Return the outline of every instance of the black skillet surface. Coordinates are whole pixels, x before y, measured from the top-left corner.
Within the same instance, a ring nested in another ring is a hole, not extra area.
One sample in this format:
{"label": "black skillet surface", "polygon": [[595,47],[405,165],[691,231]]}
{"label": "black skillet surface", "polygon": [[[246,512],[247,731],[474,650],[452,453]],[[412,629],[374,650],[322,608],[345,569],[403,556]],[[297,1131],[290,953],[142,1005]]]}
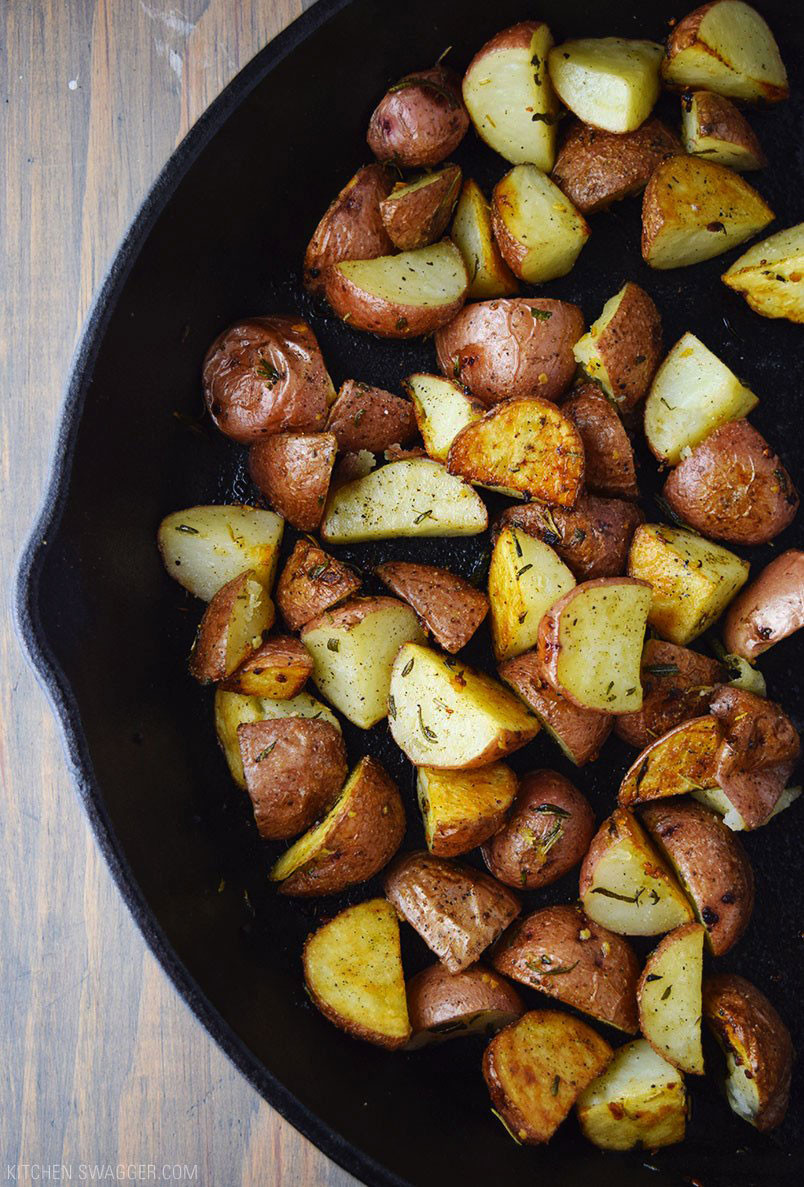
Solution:
{"label": "black skillet surface", "polygon": [[[392,389],[412,370],[435,368],[431,342],[387,343],[354,333],[309,304],[298,283],[304,243],[331,197],[368,155],[363,139],[370,111],[387,84],[452,47],[449,60],[458,70],[498,28],[535,14],[523,2],[323,0],[250,63],[198,124],[166,167],[124,243],[91,317],[71,378],[51,487],[20,571],[19,629],[62,722],[72,768],[102,847],[130,909],[167,971],[212,1034],[270,1102],[339,1163],[370,1184],[477,1187],[538,1180],[562,1187],[668,1187],[696,1181],[706,1187],[748,1187],[801,1182],[801,1129],[795,1106],[781,1130],[765,1138],[734,1118],[710,1081],[692,1084],[693,1110],[686,1143],[657,1154],[603,1155],[581,1140],[571,1119],[546,1149],[517,1148],[493,1117],[480,1072],[481,1044],[469,1042],[414,1054],[388,1054],[345,1037],[310,1007],[302,988],[299,956],[304,937],[317,919],[379,889],[367,885],[340,899],[310,904],[283,900],[268,889],[265,872],[277,848],[259,841],[244,798],[229,780],[212,728],[211,697],[188,678],[185,661],[201,608],[163,573],[153,540],[163,514],[194,503],[255,497],[243,469],[244,452],[200,420],[199,366],[207,344],[222,327],[244,314],[299,310],[311,319],[336,384],[350,375]],[[589,321],[627,278],[645,285],[662,311],[668,345],[690,328],[745,379],[763,400],[752,417],[802,484],[803,341],[800,327],[761,319],[717,281],[729,257],[663,275],[646,269],[639,255],[639,202],[630,201],[592,219],[593,234],[571,275],[546,287],[548,295],[579,302]],[[778,1004],[804,1050],[801,1010],[801,805],[746,841],[757,873],[758,899],[749,934],[718,966],[747,974]],[[771,162],[755,181],[785,227],[803,218],[802,99],[798,89],[790,103],[751,116]],[[545,0],[534,12],[549,22],[556,37],[615,34],[661,39],[684,10],[645,0],[597,6],[577,0]],[[607,813],[631,752],[612,740],[594,767],[575,772],[541,736],[512,759],[518,770],[547,764],[565,772],[589,795],[600,818]],[[439,561],[482,581],[487,561],[486,539],[395,541],[341,551],[362,566],[393,557]],[[369,733],[345,729],[352,761],[366,750],[384,761],[406,791],[410,825],[407,845],[423,844],[410,770],[382,724]],[[770,690],[803,726],[800,671],[804,640],[799,635],[762,659]],[[759,3],[777,33],[795,87],[800,82],[804,33],[792,3]],[[455,159],[487,189],[506,167],[470,133]],[[571,900],[578,890],[575,875],[526,899],[529,906]],[[773,546],[749,555],[758,568],[784,547],[804,544],[802,516]],[[405,961],[410,973],[429,960],[423,946],[405,929]],[[657,489],[656,467],[643,452],[640,478],[645,492]],[[668,119],[678,120],[678,100],[663,99]],[[483,662],[484,646],[476,643],[466,657]]]}

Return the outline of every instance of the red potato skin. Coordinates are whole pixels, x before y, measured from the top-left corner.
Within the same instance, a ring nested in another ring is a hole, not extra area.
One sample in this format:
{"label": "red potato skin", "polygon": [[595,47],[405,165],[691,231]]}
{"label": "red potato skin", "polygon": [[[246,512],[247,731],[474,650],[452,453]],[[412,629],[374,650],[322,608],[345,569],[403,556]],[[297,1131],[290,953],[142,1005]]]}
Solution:
{"label": "red potato skin", "polygon": [[[491,405],[512,397],[536,396],[554,402],[570,384],[576,369],[572,348],[583,334],[585,327],[583,315],[578,306],[566,302],[544,298],[507,298],[469,304],[435,335],[438,365],[445,376],[461,383],[486,404]],[[533,309],[549,317],[534,317]]]}
{"label": "red potato skin", "polygon": [[697,116],[697,130],[701,136],[714,138],[739,147],[752,154],[756,161],[755,168],[764,168],[768,163],[758,138],[748,122],[733,102],[724,96],[702,90],[684,94],[681,98],[687,112],[692,111],[692,100],[696,100]]}
{"label": "red potato skin", "polygon": [[[222,689],[250,695],[262,695],[276,700],[292,698],[301,690],[312,672],[313,666],[312,658],[303,646],[297,639],[287,636],[275,636],[270,638],[241,665],[232,676],[220,683]],[[270,682],[274,689],[270,692],[260,686],[260,677],[266,674],[265,684]]]}
{"label": "red potato skin", "polygon": [[342,451],[368,450],[373,453],[380,453],[395,444],[406,445],[416,436],[417,431],[412,402],[384,390],[350,379],[340,387],[337,398],[330,411],[326,429],[336,437],[338,449]]}
{"label": "red potato skin", "polygon": [[[696,43],[698,39],[698,33],[702,19],[718,0],[711,0],[711,2],[703,5],[691,12],[676,25],[668,39],[665,60],[672,58],[680,51],[688,48]],[[778,102],[789,97],[789,86],[781,87],[766,83],[761,85],[764,101],[769,102]],[[664,85],[672,89],[686,89],[683,85],[674,83],[663,77]]]}
{"label": "red potato skin", "polygon": [[314,333],[308,324],[294,317],[267,316],[251,318],[230,326],[211,345],[204,360],[202,377],[205,401],[213,421],[219,430],[236,441],[247,444],[269,435],[288,430],[313,431],[323,429],[332,395],[332,385]]}
{"label": "red potato skin", "polygon": [[301,531],[317,530],[322,518],[338,446],[334,433],[322,433],[313,434],[281,433],[253,444],[249,452],[249,470],[252,480],[276,511],[294,527]]}
{"label": "red potato skin", "polygon": [[787,714],[776,704],[742,689],[725,686],[713,698],[710,711],[721,724],[724,736],[718,755],[716,774],[717,782],[743,818],[747,829],[760,827],[767,822],[796,765],[801,749],[799,736]]}
{"label": "red potato skin", "polygon": [[381,203],[380,210],[384,225],[396,248],[400,250],[412,250],[432,244],[442,236],[447,228],[461,188],[462,172],[458,165],[446,165],[439,173],[431,175],[431,181],[426,185],[397,197],[397,192],[408,184],[401,182],[395,185],[391,195]]}
{"label": "red potato skin", "polygon": [[[716,687],[726,679],[726,670],[719,662],[690,649],[657,639],[648,639],[644,646],[641,665],[641,679],[643,690],[643,704],[639,711],[617,717],[614,728],[617,735],[630,745],[643,749],[679,725],[707,712]],[[678,671],[661,671],[673,668]]]}
{"label": "red potato skin", "polygon": [[385,228],[381,215],[380,204],[389,195],[394,183],[394,173],[388,166],[373,164],[359,170],[332,202],[319,223],[307,247],[304,263],[304,283],[309,292],[323,293],[322,274],[328,266],[344,260],[375,258],[392,253],[394,246]]}
{"label": "red potato skin", "polygon": [[433,1030],[436,1034],[441,1030],[444,1038],[451,1037],[452,1026],[464,1019],[468,1021],[476,1014],[487,1011],[504,1012],[510,1015],[509,1022],[525,1012],[525,1005],[516,989],[491,969],[476,963],[457,975],[450,973],[438,962],[417,973],[407,984],[408,1012],[414,1036],[419,1032]]}
{"label": "red potato skin", "polygon": [[543,507],[536,503],[510,507],[503,512],[495,524],[493,541],[505,525],[516,527],[552,546],[579,582],[607,577],[621,576],[625,573],[631,540],[636,529],[644,520],[644,513],[632,503],[622,500],[608,499],[581,494],[572,508],[551,507],[548,517]]}
{"label": "red potato skin", "polygon": [[729,606],[723,629],[723,641],[727,651],[752,662],[760,655],[804,626],[804,551],[791,549],[779,556],[766,567],[755,581],[745,588]]}
{"label": "red potato skin", "polygon": [[355,329],[375,334],[380,337],[403,340],[424,335],[436,330],[450,322],[463,306],[469,281],[466,275],[466,286],[461,295],[451,302],[440,307],[409,305],[394,301],[390,302],[362,289],[336,267],[329,267],[324,274],[325,296],[335,314]]}
{"label": "red potato skin", "polygon": [[655,167],[662,161],[683,151],[679,139],[660,121],[652,117],[634,131],[626,134],[616,134],[592,127],[576,121],[571,126],[560,150],[552,174],[552,179],[582,214],[595,213],[624,198],[639,192],[647,183]]}
{"label": "red potato skin", "polygon": [[[244,593],[249,582],[257,579],[250,569],[222,586],[208,604],[200,624],[189,662],[190,674],[198,681],[205,684],[223,680],[228,675],[227,668],[228,629],[235,604]],[[273,623],[272,611],[264,629],[268,630]]]}
{"label": "red potato skin", "polygon": [[299,630],[310,621],[360,590],[361,581],[355,572],[342,562],[329,555],[312,540],[300,539],[296,543],[276,586],[276,600],[283,618],[291,630]]}
{"label": "red potato skin", "polygon": [[487,596],[463,579],[447,570],[433,566],[404,562],[390,562],[377,567],[376,574],[394,593],[412,606],[426,630],[430,632],[437,643],[452,655],[458,652],[476,632],[488,613],[489,603]]}
{"label": "red potato skin", "polygon": [[585,485],[591,493],[603,496],[636,499],[639,493],[632,446],[619,415],[605,394],[594,383],[584,383],[573,389],[561,405],[561,410],[575,425],[583,442],[585,458]]}
{"label": "red potato skin", "polygon": [[377,160],[411,168],[437,165],[453,153],[467,132],[470,120],[462,101],[460,79],[442,64],[407,75],[386,93],[371,116],[367,136],[368,145]]}
{"label": "red potato skin", "polygon": [[663,337],[661,317],[655,303],[639,285],[629,282],[617,310],[597,340],[597,350],[607,370],[619,414],[624,416],[631,412],[647,393],[661,359],[663,350]]}

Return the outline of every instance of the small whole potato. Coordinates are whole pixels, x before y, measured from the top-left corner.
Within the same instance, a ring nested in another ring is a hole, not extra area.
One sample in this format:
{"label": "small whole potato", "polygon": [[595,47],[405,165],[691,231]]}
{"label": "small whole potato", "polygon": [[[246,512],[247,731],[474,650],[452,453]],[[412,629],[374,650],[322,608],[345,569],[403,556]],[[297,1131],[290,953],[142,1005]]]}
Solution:
{"label": "small whole potato", "polygon": [[451,155],[460,143],[469,127],[469,118],[461,97],[460,81],[455,74],[444,66],[437,66],[410,74],[388,89],[372,115],[367,135],[369,148],[377,159],[410,168],[436,165]]}

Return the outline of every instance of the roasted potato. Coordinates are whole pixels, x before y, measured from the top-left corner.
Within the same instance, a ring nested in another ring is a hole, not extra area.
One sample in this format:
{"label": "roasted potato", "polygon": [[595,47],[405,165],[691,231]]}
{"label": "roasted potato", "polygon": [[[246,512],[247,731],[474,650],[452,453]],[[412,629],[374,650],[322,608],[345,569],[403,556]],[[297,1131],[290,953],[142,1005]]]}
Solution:
{"label": "roasted potato", "polygon": [[400,949],[399,926],[392,907],[384,899],[378,898],[348,907],[322,925],[306,939],[303,952],[303,962],[305,985],[314,1004],[334,1024],[353,1036],[391,1049],[403,1046],[411,1035]]}
{"label": "roasted potato", "polygon": [[636,991],[640,965],[636,954],[625,939],[601,927],[586,917],[580,907],[568,905],[544,907],[517,921],[494,949],[493,964],[498,971],[620,1030],[633,1034],[638,1030]]}
{"label": "roasted potato", "polygon": [[654,840],[671,863],[693,903],[696,915],[706,928],[709,948],[715,956],[721,955],[734,945],[747,927],[754,904],[754,881],[752,869],[744,850],[734,835],[717,817],[696,802],[661,800],[647,806],[642,813],[643,822]]}
{"label": "roasted potato", "polygon": [[534,889],[555,881],[579,863],[590,843],[594,830],[594,816],[587,800],[569,781],[555,771],[539,770],[523,775],[513,808],[504,824],[483,846],[483,856],[489,870],[498,880],[515,887]]}
{"label": "roasted potato", "polygon": [[767,162],[759,141],[751,126],[735,105],[727,97],[700,90],[686,93],[682,96],[682,135],[685,151],[692,155],[705,156],[710,160],[740,172],[763,168]]}
{"label": "roasted potato", "polygon": [[297,639],[287,636],[274,636],[268,639],[241,664],[231,676],[221,682],[221,687],[229,691],[276,700],[291,699],[301,691],[312,671],[313,665],[311,657],[305,648]]}
{"label": "roasted potato", "polygon": [[269,590],[272,586],[284,527],[283,520],[273,512],[242,505],[227,506],[198,506],[174,512],[162,519],[158,531],[158,544],[162,560],[169,575],[191,593],[207,602],[226,584],[247,570],[253,571],[258,581]]}
{"label": "roasted potato", "polygon": [[621,420],[612,403],[596,383],[584,383],[573,389],[561,405],[561,411],[574,423],[583,443],[585,461],[584,478],[586,488],[594,494],[611,497],[636,498],[639,493],[632,445]]}
{"label": "roasted potato", "polygon": [[463,80],[464,101],[479,136],[510,163],[531,163],[548,172],[554,163],[558,109],[547,68],[547,57],[554,40],[545,22],[525,21],[503,30],[484,45],[471,61]]}
{"label": "roasted potato", "polygon": [[456,382],[441,376],[418,373],[408,377],[402,383],[412,400],[416,422],[427,452],[436,461],[446,463],[450,446],[461,429],[480,418],[485,410],[485,405]]}
{"label": "roasted potato", "polygon": [[488,613],[489,603],[486,595],[463,579],[447,570],[434,566],[405,562],[388,562],[376,568],[375,573],[395,594],[412,606],[422,624],[440,646],[453,655],[460,650],[475,633]]}
{"label": "roasted potato", "polygon": [[643,691],[643,701],[641,710],[617,717],[615,732],[630,745],[643,749],[686,721],[706,714],[715,686],[726,679],[726,670],[720,662],[691,650],[657,639],[647,639],[643,650],[640,674]]}
{"label": "roasted potato", "polygon": [[410,852],[405,854],[390,868],[385,877],[385,892],[398,914],[415,929],[450,973],[458,973],[469,967],[511,922],[521,910],[519,900],[513,893],[488,876],[473,869],[434,856],[426,852]]}
{"label": "roasted potato", "polygon": [[707,715],[686,721],[650,743],[636,759],[623,778],[618,794],[620,806],[627,807],[661,798],[685,794],[698,790],[716,787],[718,755],[721,743],[721,731],[714,717]]}
{"label": "roasted potato", "polygon": [[656,166],[662,161],[681,152],[681,146],[676,136],[656,118],[646,120],[639,128],[625,134],[615,134],[578,122],[573,122],[560,149],[551,177],[581,214],[585,215],[604,210],[613,203],[643,190]]}
{"label": "roasted potato", "polygon": [[493,679],[429,648],[410,643],[400,648],[393,666],[388,707],[389,725],[394,740],[414,765],[451,769],[466,769],[486,766],[525,745],[539,730],[538,720],[521,702]]}
{"label": "roasted potato", "polygon": [[518,292],[518,282],[502,258],[493,236],[490,206],[477,183],[468,178],[463,185],[450,232],[450,236],[460,251],[470,279],[468,299],[484,299],[507,296]]}
{"label": "roasted potato", "polygon": [[323,292],[323,274],[327,267],[342,260],[355,259],[370,259],[393,252],[393,244],[384,226],[379,205],[390,193],[394,183],[393,171],[387,166],[373,164],[359,169],[330,205],[318,225],[307,247],[304,262],[304,281],[306,289],[318,293]]}
{"label": "roasted potato", "polygon": [[494,654],[498,663],[529,650],[537,643],[541,618],[559,598],[575,586],[575,580],[568,568],[546,543],[507,525],[498,535],[493,548],[488,577],[489,600],[491,607],[491,631]]}
{"label": "roasted potato", "polygon": [[354,598],[337,607],[328,610],[305,625],[300,638],[313,659],[312,679],[318,689],[349,721],[363,729],[369,729],[387,715],[391,668],[398,650],[404,643],[424,641],[425,636],[411,607],[393,597]]}
{"label": "roasted potato", "polygon": [[288,432],[276,434],[255,442],[249,450],[249,470],[252,481],[280,515],[300,531],[315,531],[319,526],[323,513],[338,446],[335,436],[329,432],[308,434]]}
{"label": "roasted potato", "polygon": [[241,723],[236,732],[243,765],[246,787],[253,803],[257,829],[262,837],[277,839],[290,838],[309,828],[335,801],[348,773],[346,751],[340,731],[327,720],[292,717]]}
{"label": "roasted potato", "polygon": [[701,988],[705,929],[702,925],[692,922],[679,927],[664,937],[647,959],[638,984],[639,1025],[643,1035],[659,1055],[684,1072],[703,1075],[704,1065],[701,1038]]}
{"label": "roasted potato", "polygon": [[576,1107],[580,1128],[587,1139],[602,1149],[627,1150],[639,1146],[652,1150],[680,1142],[685,1136],[687,1109],[686,1093],[682,1074],[653,1050],[646,1040],[638,1039],[619,1048],[605,1071],[579,1096]]}
{"label": "roasted potato", "polygon": [[786,72],[771,30],[761,15],[749,5],[738,0],[715,0],[696,9],[676,25],[669,40],[662,68],[663,81],[668,85],[676,88],[702,87],[737,100],[773,102],[787,98],[789,91]]}
{"label": "roasted potato", "polygon": [[321,529],[322,539],[335,545],[396,537],[445,537],[474,535],[484,531],[488,523],[488,514],[484,503],[470,485],[447,471],[445,467],[429,458],[414,458],[390,463],[360,478],[341,486],[330,495]]}
{"label": "roasted potato", "polygon": [[744,296],[750,307],[762,316],[770,318],[785,318],[796,323],[804,323],[804,222],[790,228],[783,230],[752,246],[730,266],[721,278],[726,285]]}
{"label": "roasted potato", "polygon": [[405,830],[405,814],[402,800],[396,785],[380,764],[370,757],[363,757],[353,771],[327,815],[316,825],[296,841],[274,864],[268,876],[271,881],[279,883],[279,892],[285,895],[310,897],[338,893],[350,886],[368,880],[386,865],[400,846]]}
{"label": "roasted potato", "polygon": [[367,136],[368,145],[376,158],[406,168],[414,168],[437,165],[452,154],[460,143],[469,127],[469,118],[461,99],[460,82],[451,70],[441,65],[436,66],[407,75],[390,87],[371,116]]}
{"label": "roasted potato", "polygon": [[340,733],[340,725],[334,713],[324,704],[305,691],[288,700],[272,700],[229,692],[217,687],[214,702],[214,715],[217,737],[233,779],[241,789],[246,790],[247,786],[238,737],[238,729],[241,724],[266,720],[277,720],[289,718],[318,719],[328,722]]}
{"label": "roasted potato", "polygon": [[468,1035],[481,1034],[489,1037],[515,1020],[526,1011],[519,993],[499,975],[479,963],[453,975],[438,961],[418,973],[407,984],[408,1011],[413,1033],[407,1045],[408,1050]]}
{"label": "roasted potato", "polygon": [[759,193],[734,171],[704,158],[684,155],[666,160],[657,166],[645,189],[642,211],[642,257],[652,268],[663,269],[683,267],[720,255],[762,231],[774,219],[774,213]]}
{"label": "roasted potato", "polygon": [[504,260],[515,275],[530,284],[537,284],[564,276],[571,270],[590,233],[588,224],[566,196],[545,173],[532,164],[517,164],[495,185],[491,201],[491,214],[493,233]]}
{"label": "roasted potato", "polygon": [[659,935],[691,921],[694,913],[669,867],[662,859],[634,816],[624,809],[617,809],[597,830],[580,870],[579,895],[585,912],[591,919],[614,932],[630,935]]}
{"label": "roasted potato", "polygon": [[417,793],[429,852],[441,857],[454,857],[469,851],[486,841],[502,827],[507,813],[517,794],[518,782],[516,775],[505,763],[497,762],[487,766],[466,771],[446,770],[430,767],[419,767],[417,773]]}
{"label": "roasted potato", "polygon": [[330,493],[349,483],[365,477],[377,467],[377,459],[374,454],[366,450],[360,450],[345,453],[341,455],[334,469],[330,485]]}
{"label": "roasted potato", "polygon": [[650,41],[605,37],[568,41],[552,49],[548,56],[550,77],[561,101],[583,122],[612,133],[628,133],[638,128],[649,116],[660,93],[659,66],[662,55],[662,46]]}
{"label": "roasted potato", "polygon": [[650,588],[645,582],[624,578],[607,578],[583,583],[559,598],[541,620],[536,651],[546,680],[562,695],[579,706],[605,713],[617,714],[641,707],[640,663],[647,617],[651,602]]}
{"label": "roasted potato", "polygon": [[298,539],[278,581],[275,592],[276,602],[285,621],[291,630],[298,630],[311,620],[359,590],[361,582],[356,573],[347,565],[326,553],[312,539]]}
{"label": "roasted potato", "polygon": [[734,1112],[761,1131],[772,1130],[784,1120],[789,1102],[794,1051],[790,1034],[784,1022],[766,996],[746,979],[734,973],[721,973],[706,977],[703,986],[703,1016],[726,1056],[727,1070],[725,1084],[728,1101]]}
{"label": "roasted potato", "polygon": [[584,1089],[602,1073],[614,1054],[610,1045],[584,1022],[568,1014],[552,1011],[529,1011],[517,1021],[499,1032],[486,1049],[483,1062],[483,1072],[496,1114],[517,1143],[539,1144],[550,1139]]}
{"label": "roasted potato", "polygon": [[727,651],[753,663],[757,657],[804,626],[804,552],[792,548],[773,560],[747,588],[740,593],[730,605],[723,628],[723,640]]}
{"label": "roasted potato", "polygon": [[435,336],[438,363],[443,374],[458,381],[488,405],[510,398],[536,395],[547,400],[556,400],[570,384],[576,369],[572,348],[584,331],[583,315],[577,305],[540,297],[478,302],[467,307]]}
{"label": "roasted potato", "polygon": [[264,632],[268,631],[273,623],[275,613],[273,604],[264,587],[258,580],[254,570],[248,570],[225,585],[216,593],[208,605],[200,624],[190,657],[189,665],[191,676],[203,683],[219,682],[230,676],[262,645]]}
{"label": "roasted potato", "polygon": [[584,450],[580,435],[570,420],[549,401],[534,397],[506,400],[492,408],[479,420],[466,426],[453,441],[448,454],[448,471],[470,481],[558,506],[573,506],[580,492],[584,474]]}
{"label": "roasted potato", "polygon": [[331,407],[326,430],[335,436],[339,450],[346,451],[367,450],[378,454],[395,443],[405,445],[415,438],[416,428],[413,407],[409,401],[376,387],[353,380],[347,380],[340,388],[335,402]]}
{"label": "roasted potato", "polygon": [[541,725],[561,749],[567,758],[578,767],[596,759],[612,728],[614,719],[611,715],[580,707],[567,700],[543,679],[537,652],[531,651],[502,663],[498,671],[500,678],[512,688],[535,714]]}
{"label": "roasted potato", "polygon": [[398,182],[387,197],[380,204],[380,213],[387,232],[395,247],[401,250],[410,250],[430,245],[444,234],[457,201],[463,175],[459,166],[452,164],[407,182]]}
{"label": "roasted potato", "polygon": [[307,323],[295,317],[267,316],[251,318],[230,326],[211,345],[204,360],[202,377],[205,400],[213,422],[221,432],[239,442],[249,444],[263,437],[285,431],[314,432],[323,429],[329,405],[334,398],[334,390],[315,335]]}
{"label": "roasted potato", "polygon": [[705,631],[719,616],[748,578],[749,564],[718,544],[714,544],[691,532],[661,524],[640,524],[632,539],[628,562],[629,575],[648,583],[652,592],[647,622],[664,638],[683,647]]}
{"label": "roasted potato", "polygon": [[589,377],[602,387],[604,393],[624,412],[632,410],[645,395],[658,366],[662,351],[662,329],[660,315],[652,299],[636,284],[628,282],[604,305],[601,315],[573,348],[574,357]]}
{"label": "roasted potato", "polygon": [[721,687],[713,698],[710,711],[721,727],[723,739],[717,758],[714,785],[719,788],[741,818],[745,829],[759,828],[770,819],[800,756],[800,738],[789,717],[779,705],[737,687]]}
{"label": "roasted potato", "polygon": [[[708,809],[722,818],[724,824],[732,831],[746,831],[746,823],[729,798],[718,788],[697,790],[692,793],[694,799]],[[799,799],[802,793],[802,786],[786,787],[779,797],[768,819],[767,823],[789,807]]]}

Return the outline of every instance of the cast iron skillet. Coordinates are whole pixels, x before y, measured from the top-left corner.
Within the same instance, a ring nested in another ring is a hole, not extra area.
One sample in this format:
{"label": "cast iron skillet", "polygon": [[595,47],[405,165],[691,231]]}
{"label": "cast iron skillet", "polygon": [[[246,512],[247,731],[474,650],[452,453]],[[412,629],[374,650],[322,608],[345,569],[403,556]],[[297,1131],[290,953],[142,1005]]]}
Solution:
{"label": "cast iron skillet", "polygon": [[[658,1154],[602,1155],[581,1140],[571,1120],[545,1149],[517,1148],[493,1117],[479,1068],[482,1046],[471,1042],[414,1054],[389,1054],[345,1037],[311,1008],[302,989],[299,960],[303,938],[318,918],[377,890],[374,885],[316,905],[283,900],[266,887],[266,868],[277,847],[259,841],[244,797],[231,783],[213,737],[210,695],[188,679],[185,660],[201,608],[164,574],[153,542],[162,515],[193,503],[253,498],[240,450],[201,419],[199,368],[206,346],[222,327],[244,314],[300,310],[311,319],[336,383],[351,375],[395,390],[406,373],[435,366],[430,342],[388,343],[355,334],[308,304],[298,282],[305,240],[336,190],[368,156],[363,137],[371,109],[386,86],[406,71],[433,62],[448,45],[457,69],[496,30],[535,13],[523,0],[403,0],[322,0],[254,59],[209,110],[168,163],[127,236],[93,310],[72,371],[50,490],[20,568],[17,624],[61,721],[72,770],[104,854],[147,941],[204,1025],[271,1104],[341,1165],[369,1184],[479,1187],[532,1180],[569,1187],[667,1187],[696,1180],[706,1187],[792,1184],[801,1168],[801,1133],[794,1115],[769,1139],[735,1119],[711,1086],[696,1086],[688,1141]],[[594,219],[592,237],[572,275],[547,287],[549,295],[580,302],[589,321],[626,278],[645,284],[662,310],[668,344],[690,327],[763,397],[753,418],[801,484],[801,328],[759,318],[717,281],[724,260],[664,274],[645,269],[639,255],[639,203],[634,200]],[[719,966],[743,972],[770,994],[804,1045],[796,995],[801,983],[800,806],[746,841],[758,876],[758,901],[748,937]],[[755,180],[785,227],[802,219],[801,97],[752,117],[771,163]],[[558,37],[611,34],[663,38],[669,17],[684,15],[663,0],[640,0],[593,6],[582,0],[546,0],[536,8]],[[518,769],[550,765],[573,777],[604,816],[630,753],[612,741],[595,767],[575,773],[547,741],[540,739],[514,757]],[[464,574],[483,579],[487,540],[391,542],[342,552],[362,565],[393,556],[446,561]],[[409,768],[380,725],[368,734],[346,730],[352,759],[366,749],[387,763],[408,796],[409,845],[422,845]],[[801,726],[801,636],[778,647],[762,663],[770,686]],[[791,4],[759,3],[772,22],[794,82],[799,78],[804,35]],[[470,133],[456,158],[487,189],[505,166]],[[804,544],[801,517],[775,545],[750,556],[761,566],[783,547]],[[533,904],[571,900],[578,890],[575,874],[532,898]],[[429,958],[406,928],[405,961],[411,973]],[[643,458],[643,488],[655,487],[655,466]],[[667,99],[667,117],[677,119],[678,101]]]}

